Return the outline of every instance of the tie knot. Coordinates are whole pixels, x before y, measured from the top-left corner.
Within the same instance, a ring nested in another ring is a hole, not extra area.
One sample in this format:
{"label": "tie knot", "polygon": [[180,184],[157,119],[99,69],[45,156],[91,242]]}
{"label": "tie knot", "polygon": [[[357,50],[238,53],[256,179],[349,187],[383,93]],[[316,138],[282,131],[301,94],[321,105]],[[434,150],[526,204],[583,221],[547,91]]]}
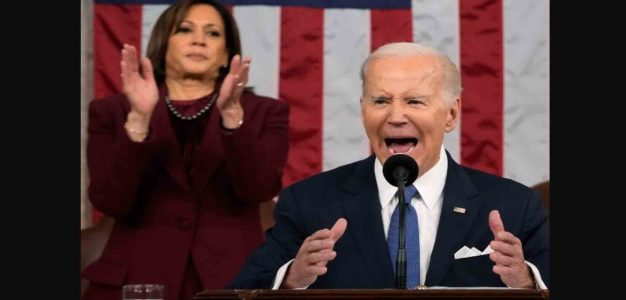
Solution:
{"label": "tie knot", "polygon": [[412,198],[417,194],[418,194],[417,190],[413,184],[410,185],[405,187],[405,194],[404,192],[405,198],[405,204],[410,204]]}

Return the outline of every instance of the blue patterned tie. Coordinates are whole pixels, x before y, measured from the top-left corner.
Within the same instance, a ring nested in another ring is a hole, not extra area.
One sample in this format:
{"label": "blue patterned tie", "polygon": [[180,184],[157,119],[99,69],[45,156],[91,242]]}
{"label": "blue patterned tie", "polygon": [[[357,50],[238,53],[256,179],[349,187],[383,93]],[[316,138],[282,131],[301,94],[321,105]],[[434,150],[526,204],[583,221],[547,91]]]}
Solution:
{"label": "blue patterned tie", "polygon": [[394,273],[396,273],[396,262],[398,250],[399,230],[399,208],[402,206],[406,207],[406,241],[407,271],[406,288],[411,289],[417,287],[420,283],[420,265],[419,261],[420,255],[419,250],[419,231],[417,219],[417,214],[415,208],[410,204],[412,199],[416,194],[419,198],[419,194],[413,185],[405,186],[405,201],[406,205],[402,205],[398,204],[393,213],[389,227],[387,240]]}

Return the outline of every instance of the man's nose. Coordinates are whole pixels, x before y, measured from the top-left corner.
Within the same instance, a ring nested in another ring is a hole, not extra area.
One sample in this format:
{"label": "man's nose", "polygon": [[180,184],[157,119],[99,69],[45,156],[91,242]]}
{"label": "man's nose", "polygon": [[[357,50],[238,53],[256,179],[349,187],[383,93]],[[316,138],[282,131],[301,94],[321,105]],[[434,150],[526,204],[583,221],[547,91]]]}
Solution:
{"label": "man's nose", "polygon": [[399,126],[407,123],[408,119],[406,115],[406,109],[401,101],[392,101],[389,108],[390,109],[389,114],[387,121],[390,124],[395,126]]}

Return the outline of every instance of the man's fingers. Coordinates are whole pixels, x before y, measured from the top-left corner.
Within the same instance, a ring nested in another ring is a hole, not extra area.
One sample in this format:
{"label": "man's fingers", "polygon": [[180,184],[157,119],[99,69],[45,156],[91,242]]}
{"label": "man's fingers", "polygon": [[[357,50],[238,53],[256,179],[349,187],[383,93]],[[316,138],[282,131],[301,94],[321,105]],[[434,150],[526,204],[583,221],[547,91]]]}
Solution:
{"label": "man's fingers", "polygon": [[332,249],[334,245],[334,241],[330,239],[322,239],[318,240],[312,240],[303,245],[304,250],[308,253],[319,251],[328,250],[332,250]]}
{"label": "man's fingers", "polygon": [[305,239],[296,258],[301,262],[301,268],[313,275],[320,275],[326,273],[326,265],[328,261],[335,259],[337,253],[332,250],[337,239],[341,237],[345,231],[347,226],[347,221],[343,218],[339,218],[331,229],[322,229],[317,231]]}
{"label": "man's fingers", "polygon": [[317,276],[325,274],[327,272],[327,268],[326,266],[322,266],[310,265],[305,268],[305,272],[308,274],[313,275],[317,275]]}
{"label": "man's fingers", "polygon": [[326,239],[330,237],[331,233],[329,229],[322,229],[317,231],[305,239],[305,242],[310,241],[322,239]]}
{"label": "man's fingers", "polygon": [[321,250],[323,251],[313,252],[315,253],[310,253],[306,256],[305,257],[305,261],[307,264],[311,264],[315,265],[322,266],[326,265],[327,262],[333,260],[336,256],[336,252],[331,250]]}
{"label": "man's fingers", "polygon": [[334,241],[329,238],[331,234],[330,230],[326,229],[322,229],[317,231],[305,239],[299,251],[305,258],[313,252],[319,251],[325,249],[331,249],[334,245]]}
{"label": "man's fingers", "polygon": [[500,232],[494,241],[490,242],[490,246],[495,252],[500,252],[506,255],[518,257],[523,258],[523,250],[521,242],[518,238],[507,232]]}
{"label": "man's fingers", "polygon": [[490,244],[491,250],[492,248],[495,252],[499,252],[505,255],[510,256],[517,256],[522,253],[521,252],[521,246],[519,249],[514,245],[505,242],[499,241],[495,240],[497,241],[492,241]]}
{"label": "man's fingers", "polygon": [[511,233],[506,231],[500,231],[494,236],[494,240],[506,243],[512,245],[522,245],[521,240]]}
{"label": "man's fingers", "polygon": [[329,237],[335,241],[337,241],[343,235],[347,227],[347,220],[344,218],[339,218],[330,230],[331,236]]}
{"label": "man's fingers", "polygon": [[507,276],[513,273],[513,269],[509,267],[500,265],[494,265],[492,269],[494,273],[495,273],[501,276]]}
{"label": "man's fingers", "polygon": [[499,213],[497,210],[492,210],[489,214],[489,226],[495,238],[500,231],[504,231],[504,226]]}
{"label": "man's fingers", "polygon": [[339,239],[344,233],[347,226],[347,222],[345,218],[339,218],[330,230],[328,229],[322,229],[317,231],[305,239],[304,243],[305,242],[316,240],[332,238],[335,241]]}
{"label": "man's fingers", "polygon": [[511,267],[511,266],[515,265],[516,261],[514,257],[508,256],[504,254],[498,252],[494,252],[489,254],[489,257],[495,264],[505,266]]}

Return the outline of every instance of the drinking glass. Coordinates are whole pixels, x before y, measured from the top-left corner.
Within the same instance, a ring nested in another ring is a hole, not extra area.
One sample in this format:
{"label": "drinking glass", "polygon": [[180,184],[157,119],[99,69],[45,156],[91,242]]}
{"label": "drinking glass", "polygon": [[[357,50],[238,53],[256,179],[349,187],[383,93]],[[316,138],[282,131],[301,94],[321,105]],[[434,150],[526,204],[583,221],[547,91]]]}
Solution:
{"label": "drinking glass", "polygon": [[123,286],[122,295],[122,300],[164,300],[164,286],[157,284],[129,284]]}

